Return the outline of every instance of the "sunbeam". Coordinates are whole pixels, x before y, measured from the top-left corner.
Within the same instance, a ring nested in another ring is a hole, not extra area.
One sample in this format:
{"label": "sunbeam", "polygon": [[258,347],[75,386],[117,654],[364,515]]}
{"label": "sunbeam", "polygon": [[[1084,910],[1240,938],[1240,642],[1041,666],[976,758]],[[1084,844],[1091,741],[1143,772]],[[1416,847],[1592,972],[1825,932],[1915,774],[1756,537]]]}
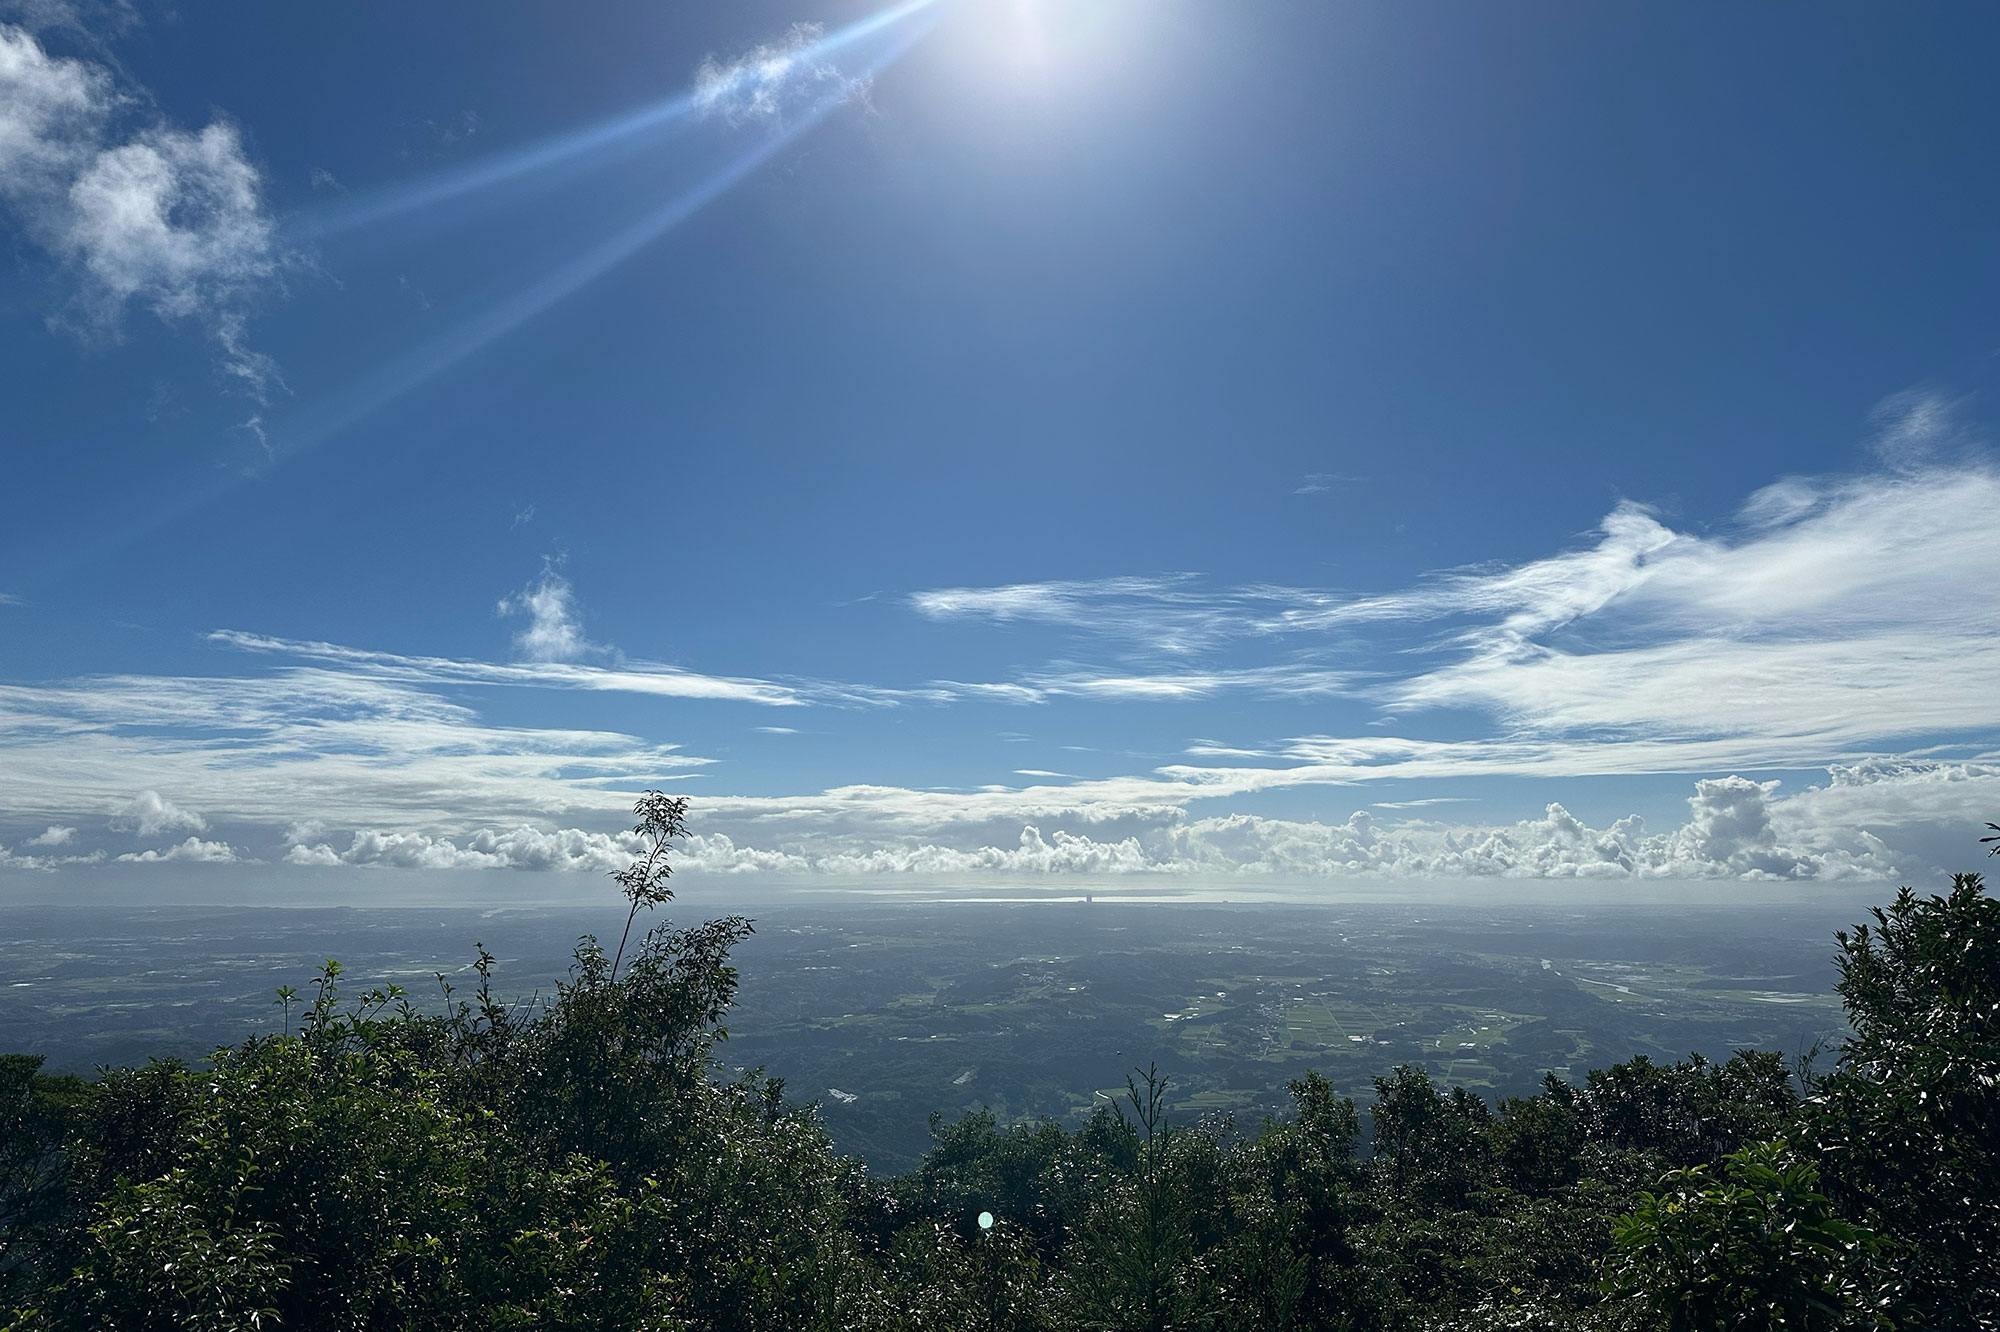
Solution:
{"label": "sunbeam", "polygon": [[[367,376],[343,392],[271,432],[270,449],[278,459],[312,447],[486,347],[618,265],[734,187],[850,99],[846,85],[810,104],[802,114],[771,129],[752,147],[701,181],[517,292]],[[906,53],[924,35],[924,26],[903,33],[862,69],[865,77],[874,77]]]}
{"label": "sunbeam", "polygon": [[[288,229],[299,241],[317,240],[361,229],[463,198],[515,185],[524,190],[545,189],[567,177],[642,150],[681,131],[702,116],[719,91],[711,83],[571,131],[488,156],[477,161],[326,205],[292,219]],[[908,0],[815,39],[789,54],[798,61],[820,61],[941,3],[937,0]],[[754,77],[755,70],[740,66],[733,72],[738,80]]]}
{"label": "sunbeam", "polygon": [[[144,516],[104,527],[101,540],[69,546],[66,558],[23,583],[32,589],[60,578],[65,572],[98,562],[200,510],[276,464],[323,443],[499,340],[625,261],[732,189],[851,99],[856,89],[895,63],[929,32],[933,22],[924,20],[893,36],[851,77],[788,118],[775,120],[750,149],[579,255],[467,319],[448,332],[419,345],[286,420],[265,425],[268,465],[248,472],[225,473],[174,501],[154,504]],[[811,44],[816,56],[841,48],[937,5],[940,0],[910,0]],[[536,160],[549,164],[561,160],[550,142],[535,150]],[[515,168],[503,173],[495,166],[484,175],[489,184],[520,173],[518,154]],[[699,92],[676,99],[692,107]]]}

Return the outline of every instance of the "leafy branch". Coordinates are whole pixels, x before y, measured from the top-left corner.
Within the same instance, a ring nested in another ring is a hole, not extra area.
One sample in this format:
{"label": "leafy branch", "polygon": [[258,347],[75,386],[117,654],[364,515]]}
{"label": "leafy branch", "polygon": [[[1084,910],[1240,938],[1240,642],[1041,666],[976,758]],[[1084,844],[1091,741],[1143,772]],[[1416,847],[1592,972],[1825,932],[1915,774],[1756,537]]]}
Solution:
{"label": "leafy branch", "polygon": [[668,796],[657,790],[647,790],[633,808],[638,820],[632,831],[645,844],[645,854],[627,868],[610,873],[631,904],[626,925],[615,954],[610,977],[614,981],[638,910],[671,901],[673,894],[667,883],[672,871],[666,857],[673,843],[687,835],[687,798]]}

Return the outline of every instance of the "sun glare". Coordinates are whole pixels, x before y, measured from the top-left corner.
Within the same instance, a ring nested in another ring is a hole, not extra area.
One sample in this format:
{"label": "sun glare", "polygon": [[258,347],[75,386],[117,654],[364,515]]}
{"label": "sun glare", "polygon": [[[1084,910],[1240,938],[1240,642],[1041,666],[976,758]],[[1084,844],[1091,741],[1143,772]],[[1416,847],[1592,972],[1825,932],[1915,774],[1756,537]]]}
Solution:
{"label": "sun glare", "polygon": [[957,77],[975,86],[982,84],[1014,93],[1082,84],[1098,86],[1134,65],[1133,45],[1159,29],[1161,9],[1132,0],[972,0],[956,14]]}

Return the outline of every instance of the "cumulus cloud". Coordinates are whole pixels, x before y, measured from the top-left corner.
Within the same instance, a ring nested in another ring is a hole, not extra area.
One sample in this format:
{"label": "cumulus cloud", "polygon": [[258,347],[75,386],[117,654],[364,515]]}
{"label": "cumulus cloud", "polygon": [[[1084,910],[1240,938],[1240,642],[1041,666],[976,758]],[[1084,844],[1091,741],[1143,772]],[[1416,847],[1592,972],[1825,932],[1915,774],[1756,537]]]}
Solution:
{"label": "cumulus cloud", "polygon": [[89,853],[60,856],[20,854],[0,846],[0,869],[44,873],[54,872],[65,867],[98,864],[106,860],[106,853],[100,849]]}
{"label": "cumulus cloud", "polygon": [[243,334],[248,310],[276,284],[284,264],[273,220],[264,203],[262,175],[247,158],[237,129],[223,120],[194,131],[164,123],[151,111],[143,90],[126,87],[102,64],[51,55],[32,32],[0,23],[0,196],[31,239],[61,264],[76,284],[72,323],[95,336],[116,336],[128,309],[137,306],[170,323],[192,322],[204,328],[217,348],[225,372],[256,397],[278,384],[275,364],[249,347]]}
{"label": "cumulus cloud", "polygon": [[[164,319],[183,319],[212,307],[220,295],[252,286],[273,276],[272,223],[262,208],[259,173],[245,160],[237,130],[220,122],[193,133],[163,126],[143,131],[131,141],[97,153],[68,187],[70,209],[62,247],[96,279],[96,297],[108,303],[110,319],[130,303],[143,303]],[[220,335],[232,339],[238,331],[229,327]]]}
{"label": "cumulus cloud", "polygon": [[122,854],[116,858],[119,862],[134,863],[154,863],[181,862],[214,864],[237,863],[240,859],[233,847],[222,841],[205,841],[191,835],[182,842],[165,848]]}
{"label": "cumulus cloud", "polygon": [[534,662],[571,662],[603,650],[587,640],[583,633],[572,585],[555,570],[552,563],[546,563],[540,576],[517,593],[501,599],[497,606],[500,616],[524,616],[529,623],[515,636],[515,646],[520,655]]}
{"label": "cumulus cloud", "polygon": [[376,866],[424,869],[498,869],[605,872],[626,866],[645,849],[630,833],[607,834],[571,828],[548,831],[524,826],[506,830],[483,830],[458,839],[407,832],[364,830],[353,833],[344,851],[326,842],[293,845],[285,857],[287,863],[304,866]]}
{"label": "cumulus cloud", "polygon": [[61,856],[33,853],[46,852],[73,845],[77,834],[77,828],[61,825],[50,825],[41,834],[22,840],[17,852],[0,845],[0,869],[39,871],[51,871],[63,865],[99,862],[105,857],[102,850],[83,855],[72,854]]}
{"label": "cumulus cloud", "polygon": [[197,812],[177,805],[163,797],[157,790],[140,791],[110,822],[113,830],[130,832],[140,837],[152,837],[164,832],[188,830],[194,832],[206,831],[207,821]]}
{"label": "cumulus cloud", "polygon": [[734,124],[749,122],[780,122],[790,115],[834,106],[867,96],[869,79],[849,77],[827,58],[828,45],[822,25],[798,22],[777,42],[759,45],[745,55],[725,62],[711,55],[696,70],[693,99],[700,115]]}

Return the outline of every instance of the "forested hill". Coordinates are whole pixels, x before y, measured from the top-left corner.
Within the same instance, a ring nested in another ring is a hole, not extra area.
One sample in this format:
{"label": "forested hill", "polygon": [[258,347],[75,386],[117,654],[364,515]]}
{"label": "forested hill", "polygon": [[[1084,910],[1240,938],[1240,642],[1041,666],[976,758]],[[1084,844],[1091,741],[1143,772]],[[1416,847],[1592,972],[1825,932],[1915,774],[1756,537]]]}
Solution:
{"label": "forested hill", "polygon": [[[1993,1328],[2000,1318],[2000,906],[1970,874],[1936,897],[1904,892],[1835,942],[1851,1037],[1803,1068],[1769,1052],[1667,1065],[1640,1058],[1494,1105],[1407,1066],[1383,1072],[1366,1119],[1316,1073],[1292,1083],[1292,1113],[1254,1126],[1181,1115],[1170,1074],[1146,1069],[1084,1125],[1000,1124],[987,1114],[938,1123],[919,1169],[883,1180],[832,1150],[817,1115],[759,1073],[729,1079],[713,1057],[737,984],[728,956],[750,927],[735,917],[578,950],[571,978],[550,1001],[524,1009],[500,1002],[483,956],[478,987],[442,1014],[421,1011],[396,990],[343,994],[335,964],[284,1003],[284,1030],[218,1052],[205,1067],[162,1061],[86,1079],[43,1075],[33,1055],[0,1058],[0,1325],[17,1329],[812,1329]],[[664,878],[625,880],[634,912],[665,897]]]}

